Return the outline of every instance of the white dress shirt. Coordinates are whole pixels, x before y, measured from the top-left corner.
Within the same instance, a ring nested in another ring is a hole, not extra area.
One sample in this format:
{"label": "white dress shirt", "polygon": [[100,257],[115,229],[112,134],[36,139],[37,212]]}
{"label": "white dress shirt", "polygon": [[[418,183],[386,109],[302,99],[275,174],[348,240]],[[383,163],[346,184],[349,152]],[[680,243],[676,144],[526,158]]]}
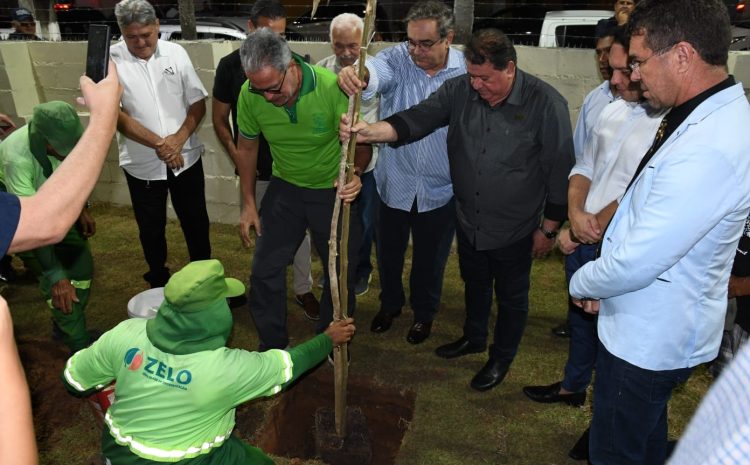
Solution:
{"label": "white dress shirt", "polygon": [[[125,42],[121,41],[111,47],[110,55],[117,68],[120,81],[124,88],[121,104],[123,110],[146,128],[161,137],[176,133],[185,121],[189,107],[207,96],[207,92],[199,78],[184,48],[175,43],[159,40],[155,53],[147,60],[140,59],[130,53]],[[166,164],[157,157],[155,150],[130,139],[118,132],[117,136],[120,152],[120,165],[133,177],[143,180],[163,180],[167,179]],[[184,168],[173,170],[175,177],[194,164],[200,158],[204,147],[195,134],[192,134],[183,146],[182,155],[185,161]]]}
{"label": "white dress shirt", "polygon": [[580,157],[569,176],[580,174],[591,181],[584,208],[586,212],[596,214],[613,201],[620,199],[633,176],[640,161],[651,145],[664,113],[654,111],[644,104],[618,99],[603,108]]}

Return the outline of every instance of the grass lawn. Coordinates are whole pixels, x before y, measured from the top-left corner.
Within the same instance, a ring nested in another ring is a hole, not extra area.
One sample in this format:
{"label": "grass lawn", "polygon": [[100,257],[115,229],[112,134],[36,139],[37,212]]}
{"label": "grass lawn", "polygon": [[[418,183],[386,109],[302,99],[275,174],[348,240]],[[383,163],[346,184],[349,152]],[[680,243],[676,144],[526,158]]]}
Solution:
{"label": "grass lawn", "polygon": [[[567,457],[567,452],[587,425],[591,415],[590,396],[583,408],[537,404],[527,399],[520,391],[524,385],[547,384],[560,380],[567,353],[568,340],[554,337],[549,329],[565,318],[566,298],[562,255],[555,254],[533,265],[529,321],[517,357],[505,382],[488,392],[480,393],[472,390],[467,383],[486,361],[486,354],[477,354],[453,360],[443,360],[434,355],[434,348],[461,336],[463,321],[463,285],[458,272],[457,257],[454,249],[449,260],[445,276],[441,308],[429,339],[421,345],[411,346],[404,338],[412,321],[408,308],[395,322],[391,330],[383,334],[370,333],[369,324],[378,309],[379,282],[375,273],[368,293],[359,299],[356,318],[359,331],[352,346],[351,376],[371,376],[378,383],[414,390],[416,394],[415,411],[395,462],[400,465],[513,464],[576,464]],[[92,210],[97,222],[97,233],[91,240],[96,272],[87,313],[88,326],[106,331],[127,317],[126,306],[128,299],[147,287],[141,276],[146,268],[130,208],[97,206]],[[44,423],[48,417],[36,414],[41,464],[79,464],[96,454],[100,434],[89,408],[81,401],[71,398],[75,409],[51,430]],[[2,291],[10,304],[19,340],[49,340],[51,327],[49,314],[34,283],[23,281]],[[212,225],[211,233],[213,256],[222,261],[229,276],[247,280],[253,251],[242,248],[236,226]],[[670,437],[678,438],[712,380],[705,370],[699,367],[687,384],[676,392],[670,405]],[[247,309],[236,309],[234,330],[230,346],[256,349],[258,340]],[[168,224],[169,266],[175,272],[188,261],[180,229],[174,220]],[[290,333],[293,345],[313,335],[313,324],[305,319],[300,308],[288,299]],[[249,408],[261,422],[265,413],[278,399],[253,401]],[[316,462],[279,458],[279,464],[311,464]],[[35,409],[46,393],[34,391]],[[315,278],[321,275],[320,262],[314,262]],[[258,432],[252,429],[244,435],[251,441]],[[318,369],[331,371],[327,365]]]}

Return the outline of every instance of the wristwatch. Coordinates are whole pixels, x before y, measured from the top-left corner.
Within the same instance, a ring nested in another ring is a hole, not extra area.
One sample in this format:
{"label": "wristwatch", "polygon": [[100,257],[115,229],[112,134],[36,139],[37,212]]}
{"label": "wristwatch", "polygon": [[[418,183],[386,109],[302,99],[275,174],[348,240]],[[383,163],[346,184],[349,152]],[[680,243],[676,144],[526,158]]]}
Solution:
{"label": "wristwatch", "polygon": [[558,230],[549,231],[544,229],[545,228],[541,225],[540,224],[539,229],[547,239],[554,239],[558,234]]}

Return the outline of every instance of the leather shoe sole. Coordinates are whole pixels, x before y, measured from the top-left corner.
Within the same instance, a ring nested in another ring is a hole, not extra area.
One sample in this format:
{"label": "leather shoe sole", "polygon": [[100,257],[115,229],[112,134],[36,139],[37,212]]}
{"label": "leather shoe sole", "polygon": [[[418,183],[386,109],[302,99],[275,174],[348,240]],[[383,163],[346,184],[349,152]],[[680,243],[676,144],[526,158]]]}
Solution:
{"label": "leather shoe sole", "polygon": [[486,391],[501,383],[505,377],[509,369],[509,363],[501,362],[490,359],[479,372],[475,375],[470,384],[472,388],[478,391]]}
{"label": "leather shoe sole", "polygon": [[485,352],[486,345],[473,344],[464,337],[454,342],[440,346],[435,351],[436,355],[442,358],[450,359],[455,358],[469,354]]}
{"label": "leather shoe sole", "polygon": [[559,402],[578,407],[582,406],[585,402],[586,398],[586,391],[567,394],[560,394],[561,382],[558,382],[548,386],[527,386],[523,388],[523,393],[530,399],[536,402],[545,403],[555,403]]}
{"label": "leather shoe sole", "polygon": [[400,311],[394,314],[390,314],[385,312],[384,310],[380,310],[373,319],[371,325],[370,330],[375,333],[381,333],[385,332],[391,328],[394,318],[400,315]]}
{"label": "leather shoe sole", "polygon": [[408,343],[415,344],[419,344],[425,341],[429,337],[431,330],[432,322],[422,322],[416,321],[411,327],[408,333],[406,338]]}

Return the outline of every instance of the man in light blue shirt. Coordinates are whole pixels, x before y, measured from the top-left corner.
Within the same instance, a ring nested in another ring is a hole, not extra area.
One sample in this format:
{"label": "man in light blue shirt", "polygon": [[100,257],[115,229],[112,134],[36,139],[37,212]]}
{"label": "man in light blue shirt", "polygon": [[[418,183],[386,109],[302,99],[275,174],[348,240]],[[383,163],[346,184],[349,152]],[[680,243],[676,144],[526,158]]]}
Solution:
{"label": "man in light blue shirt", "polygon": [[667,434],[667,404],[673,389],[688,378],[693,367],[716,357],[722,332],[732,258],[750,208],[750,142],[740,136],[750,127],[750,109],[741,84],[736,84],[726,70],[731,33],[725,5],[718,0],[642,0],[628,23],[632,35],[629,50],[633,80],[639,81],[649,104],[655,108],[670,108],[603,237],[600,258],[581,267],[571,280],[569,293],[592,312],[599,311],[598,329],[600,342],[590,443],[590,459],[595,465],[618,463],[639,464],[664,463]]}
{"label": "man in light blue shirt", "polygon": [[[433,320],[439,307],[444,270],[455,231],[455,210],[446,143],[447,127],[443,127],[420,140],[397,147],[382,145],[375,171],[376,186],[381,200],[378,233],[379,268],[381,287],[381,308],[371,324],[371,330],[378,333],[387,331],[406,302],[402,278],[405,254],[411,233],[413,248],[410,282],[410,303],[415,317],[406,340],[413,344],[421,343],[429,336]],[[368,100],[381,93],[380,118],[386,118],[399,111],[409,108],[425,99],[450,78],[465,74],[466,66],[461,53],[450,47],[454,35],[452,10],[440,2],[429,1],[415,4],[406,16],[408,41],[386,49],[366,61],[369,80],[362,94],[363,100]],[[339,73],[339,85],[351,96],[363,85],[352,67],[346,67]]]}

